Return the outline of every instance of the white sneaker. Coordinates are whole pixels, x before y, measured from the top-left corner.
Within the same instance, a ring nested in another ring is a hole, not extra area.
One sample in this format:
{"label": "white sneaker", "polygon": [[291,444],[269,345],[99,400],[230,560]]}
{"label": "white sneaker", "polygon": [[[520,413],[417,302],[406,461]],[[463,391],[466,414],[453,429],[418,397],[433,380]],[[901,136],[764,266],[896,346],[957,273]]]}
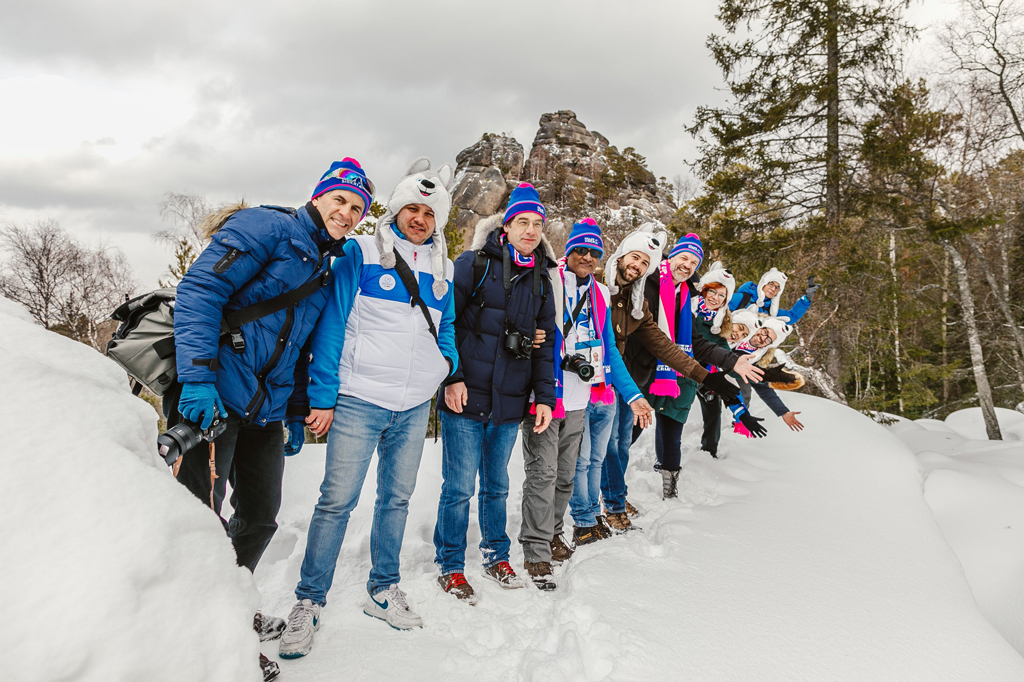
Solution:
{"label": "white sneaker", "polygon": [[295,604],[289,615],[287,626],[281,638],[279,653],[280,658],[289,659],[301,657],[309,653],[312,647],[314,633],[319,627],[321,607],[307,599],[303,599]]}
{"label": "white sneaker", "polygon": [[384,620],[394,629],[405,630],[423,627],[423,622],[420,616],[411,610],[407,602],[405,593],[396,584],[374,595],[368,595],[363,611],[370,616]]}

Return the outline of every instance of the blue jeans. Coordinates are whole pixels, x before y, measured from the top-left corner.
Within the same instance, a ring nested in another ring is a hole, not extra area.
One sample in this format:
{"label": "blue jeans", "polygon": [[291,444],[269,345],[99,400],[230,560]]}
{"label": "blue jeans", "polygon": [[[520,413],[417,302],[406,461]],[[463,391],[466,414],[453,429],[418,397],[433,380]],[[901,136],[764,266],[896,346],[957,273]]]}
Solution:
{"label": "blue jeans", "polygon": [[605,507],[608,513],[624,513],[627,488],[624,477],[629,461],[629,450],[632,442],[633,422],[633,412],[617,391],[616,410],[601,479],[601,490],[604,500]]}
{"label": "blue jeans", "polygon": [[366,590],[372,595],[400,582],[399,559],[408,512],[408,501],[414,489],[425,440],[431,401],[405,411],[391,411],[351,396],[339,395],[327,441],[326,474],[320,489],[321,494],[310,523],[305,553],[295,594],[298,600],[309,599],[316,604],[325,605],[346,531],[351,511],[355,508],[375,449],[378,453],[377,492],[370,538],[371,570]]}
{"label": "blue jeans", "polygon": [[435,561],[443,575],[464,573],[470,505],[479,475],[478,520],[481,532],[480,550],[485,568],[509,560],[510,540],[506,531],[506,504],[509,488],[508,468],[511,452],[516,440],[519,423],[515,421],[501,425],[480,422],[455,414],[439,411],[443,446],[442,474],[443,480],[438,509],[438,516],[433,539],[436,550]]}
{"label": "blue jeans", "polygon": [[616,411],[616,404],[590,403],[586,409],[586,423],[580,455],[577,461],[573,493],[570,499],[570,511],[577,527],[591,527],[597,524],[597,517],[600,513],[600,489],[603,467]]}

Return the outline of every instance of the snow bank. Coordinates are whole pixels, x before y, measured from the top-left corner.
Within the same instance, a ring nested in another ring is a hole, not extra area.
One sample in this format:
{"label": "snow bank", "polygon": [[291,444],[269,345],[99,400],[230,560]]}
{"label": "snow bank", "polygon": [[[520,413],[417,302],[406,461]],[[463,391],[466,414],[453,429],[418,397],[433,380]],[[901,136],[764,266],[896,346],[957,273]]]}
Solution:
{"label": "snow bank", "polygon": [[1024,415],[1011,410],[996,410],[1005,441],[987,441],[980,407],[951,413],[945,421],[923,420],[892,425],[890,429],[916,454],[926,475],[925,496],[947,540],[959,559],[980,609],[1015,648],[1024,654],[1024,442]]}
{"label": "snow bank", "polygon": [[[303,682],[340,679],[592,681],[601,680],[928,680],[1019,680],[1024,678],[1024,661],[979,612],[960,567],[923,499],[920,470],[912,454],[891,433],[853,410],[805,395],[786,395],[808,428],[797,435],[766,413],[770,437],[752,442],[725,433],[722,450],[729,458],[718,462],[698,452],[700,418],[687,427],[680,501],[661,501],[650,430],[637,443],[628,476],[631,500],[644,512],[637,522],[643,530],[580,548],[570,562],[556,570],[559,590],[544,594],[532,588],[507,592],[480,578],[475,505],[471,513],[467,576],[482,597],[475,608],[457,602],[437,588],[431,540],[440,485],[440,445],[428,441],[410,511],[402,562],[403,587],[427,624],[420,632],[398,632],[361,614],[368,568],[369,534],[376,478],[371,471],[354,514],[312,654],[303,659],[282,662],[282,678]],[[288,459],[281,527],[256,574],[268,611],[285,615],[293,602],[308,525],[324,470],[324,446],[308,445],[298,457]],[[522,567],[522,553],[517,542],[523,472],[519,445],[512,456],[509,533],[513,540],[512,565]],[[276,656],[277,644],[267,643],[265,653]]]}
{"label": "snow bank", "polygon": [[236,566],[233,551],[215,515],[172,479],[164,463],[155,456],[156,414],[150,406],[129,394],[124,372],[92,349],[37,327],[21,307],[0,297],[0,432],[4,449],[0,464],[0,604],[4,678],[20,682],[74,681],[259,680],[258,640],[251,628],[255,594],[251,575]]}

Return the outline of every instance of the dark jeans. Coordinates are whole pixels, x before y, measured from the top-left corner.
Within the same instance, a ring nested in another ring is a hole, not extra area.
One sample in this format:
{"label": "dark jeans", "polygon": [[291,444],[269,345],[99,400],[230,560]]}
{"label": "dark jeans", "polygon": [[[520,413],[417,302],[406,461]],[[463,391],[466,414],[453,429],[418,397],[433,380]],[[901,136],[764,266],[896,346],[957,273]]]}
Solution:
{"label": "dark jeans", "polygon": [[670,471],[679,471],[681,467],[681,440],[684,424],[663,415],[656,414],[656,448],[657,464],[655,468]]}
{"label": "dark jeans", "polygon": [[616,413],[608,446],[607,454],[602,472],[601,491],[607,513],[621,513],[625,511],[627,488],[624,477],[629,461],[629,448],[632,443],[633,429],[633,412],[616,390]]}
{"label": "dark jeans", "polygon": [[710,403],[698,397],[696,401],[700,403],[704,425],[700,449],[715,455],[717,451],[721,433],[722,400],[716,395],[714,399]]}
{"label": "dark jeans", "polygon": [[[230,502],[234,512],[228,521],[221,520],[234,547],[238,565],[254,569],[277,529],[276,517],[281,504],[284,463],[284,434],[281,422],[272,422],[262,426],[245,423],[235,413],[229,413],[226,430],[214,441],[216,481],[213,492],[214,511],[220,516],[228,481],[232,487]],[[205,505],[210,505],[209,444],[204,441],[184,454],[177,479]],[[164,397],[164,410],[169,428],[185,420],[177,410],[180,388],[171,389]]]}

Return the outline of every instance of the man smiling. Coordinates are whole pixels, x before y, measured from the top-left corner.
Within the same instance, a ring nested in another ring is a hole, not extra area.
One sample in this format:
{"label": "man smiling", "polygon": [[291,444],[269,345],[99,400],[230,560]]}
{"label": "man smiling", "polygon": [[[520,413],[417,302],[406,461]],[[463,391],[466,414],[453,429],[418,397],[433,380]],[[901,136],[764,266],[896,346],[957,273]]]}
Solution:
{"label": "man smiling", "polygon": [[423,626],[399,586],[399,561],[410,497],[414,489],[429,418],[430,400],[442,380],[458,365],[453,326],[452,263],[447,259],[442,227],[448,219],[450,200],[446,187],[453,177],[448,165],[434,173],[427,158],[417,159],[393,192],[373,235],[358,236],[346,245],[344,256],[334,261],[335,285],[322,319],[313,336],[309,394],[312,409],[306,423],[317,436],[328,435],[326,469],[320,496],[311,521],[293,609],[278,654],[285,659],[308,654],[332,580],[351,512],[356,504],[375,449],[378,453],[377,496],[370,539],[370,572],[363,612],[401,630]]}

